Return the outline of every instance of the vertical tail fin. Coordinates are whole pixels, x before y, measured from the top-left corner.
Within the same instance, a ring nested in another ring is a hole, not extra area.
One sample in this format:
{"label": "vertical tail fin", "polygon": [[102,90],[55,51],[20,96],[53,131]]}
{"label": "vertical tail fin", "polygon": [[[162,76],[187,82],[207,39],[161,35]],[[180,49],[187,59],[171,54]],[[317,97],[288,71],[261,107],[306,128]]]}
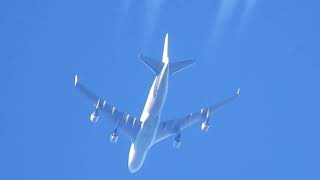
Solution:
{"label": "vertical tail fin", "polygon": [[156,75],[160,74],[162,69],[164,66],[164,65],[168,64],[170,68],[169,69],[169,74],[171,75],[188,67],[194,63],[196,61],[192,60],[187,60],[173,63],[169,63],[169,47],[168,43],[169,43],[168,37],[168,33],[166,33],[163,50],[162,61],[163,62],[156,61],[151,58],[144,56],[141,54],[139,54],[139,58],[143,61],[143,63],[151,69]]}
{"label": "vertical tail fin", "polygon": [[169,63],[169,51],[168,42],[169,44],[168,39],[168,33],[166,33],[164,44],[163,52],[162,61],[164,64]]}

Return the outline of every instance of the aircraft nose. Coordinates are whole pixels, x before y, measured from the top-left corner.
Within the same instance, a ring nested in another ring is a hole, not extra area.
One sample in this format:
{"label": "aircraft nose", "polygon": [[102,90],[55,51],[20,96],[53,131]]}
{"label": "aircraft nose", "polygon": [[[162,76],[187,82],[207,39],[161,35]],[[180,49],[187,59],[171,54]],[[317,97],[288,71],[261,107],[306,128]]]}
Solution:
{"label": "aircraft nose", "polygon": [[130,165],[129,164],[128,168],[130,172],[130,173],[134,173],[138,171],[140,168],[141,167],[137,167]]}
{"label": "aircraft nose", "polygon": [[139,163],[137,163],[137,156],[138,154],[135,149],[135,145],[133,144],[132,144],[129,152],[128,167],[129,171],[132,173],[134,173],[138,171],[140,167],[139,168]]}
{"label": "aircraft nose", "polygon": [[136,172],[141,168],[145,158],[146,154],[146,152],[137,151],[135,150],[135,146],[136,145],[132,144],[130,149],[128,163],[128,168],[131,173],[135,173]]}
{"label": "aircraft nose", "polygon": [[128,166],[129,171],[132,173],[134,173],[138,171],[142,166],[142,160],[141,162],[139,157],[134,157],[133,159],[129,159]]}
{"label": "aircraft nose", "polygon": [[129,161],[128,166],[128,168],[131,173],[135,173],[136,172],[141,168],[142,164],[142,162],[141,161],[137,161],[137,159],[136,159],[132,161]]}

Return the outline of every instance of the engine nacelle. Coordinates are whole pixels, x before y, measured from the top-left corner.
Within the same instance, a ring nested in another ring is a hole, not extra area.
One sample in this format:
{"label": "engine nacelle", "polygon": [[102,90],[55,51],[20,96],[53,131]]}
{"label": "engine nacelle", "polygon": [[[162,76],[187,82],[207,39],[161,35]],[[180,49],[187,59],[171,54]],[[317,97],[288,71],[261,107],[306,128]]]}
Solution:
{"label": "engine nacelle", "polygon": [[115,130],[111,133],[110,138],[110,142],[113,143],[117,143],[119,137],[118,134],[117,130]]}
{"label": "engine nacelle", "polygon": [[90,121],[94,123],[96,123],[98,121],[99,117],[97,112],[95,109],[95,111],[91,113],[90,117]]}
{"label": "engine nacelle", "polygon": [[208,132],[210,126],[209,119],[210,112],[209,108],[203,108],[201,111],[202,116],[204,120],[202,124],[201,125],[201,130],[204,132]]}
{"label": "engine nacelle", "polygon": [[173,147],[176,149],[180,148],[181,144],[181,135],[180,134],[176,136],[173,143]]}
{"label": "engine nacelle", "polygon": [[105,106],[106,103],[107,102],[101,99],[99,99],[96,104],[95,106],[95,110],[91,113],[90,117],[90,121],[94,123],[98,121],[99,117],[99,110]]}
{"label": "engine nacelle", "polygon": [[201,126],[201,130],[204,132],[208,132],[210,125],[208,121],[206,121],[202,123]]}

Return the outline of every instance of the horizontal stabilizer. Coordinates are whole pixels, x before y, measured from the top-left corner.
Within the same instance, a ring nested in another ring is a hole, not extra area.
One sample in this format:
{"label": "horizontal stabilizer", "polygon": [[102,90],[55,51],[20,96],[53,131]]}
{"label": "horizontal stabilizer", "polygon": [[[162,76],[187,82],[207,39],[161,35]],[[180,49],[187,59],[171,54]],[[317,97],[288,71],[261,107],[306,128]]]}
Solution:
{"label": "horizontal stabilizer", "polygon": [[192,65],[195,61],[196,60],[184,60],[186,61],[182,61],[171,63],[170,62],[169,69],[170,75],[176,74],[175,73],[180,71]]}
{"label": "horizontal stabilizer", "polygon": [[150,69],[157,75],[160,74],[161,71],[163,67],[163,63],[160,61],[153,60],[152,58],[145,56],[144,56],[141,54],[139,54],[139,59]]}
{"label": "horizontal stabilizer", "polygon": [[[141,54],[139,54],[139,59],[153,72],[157,75],[160,74],[162,69],[164,65],[164,63],[158,60],[156,60],[152,58],[145,56]],[[172,75],[192,65],[195,61],[193,60],[186,60],[184,61],[174,62],[170,62],[169,65],[169,74]]]}

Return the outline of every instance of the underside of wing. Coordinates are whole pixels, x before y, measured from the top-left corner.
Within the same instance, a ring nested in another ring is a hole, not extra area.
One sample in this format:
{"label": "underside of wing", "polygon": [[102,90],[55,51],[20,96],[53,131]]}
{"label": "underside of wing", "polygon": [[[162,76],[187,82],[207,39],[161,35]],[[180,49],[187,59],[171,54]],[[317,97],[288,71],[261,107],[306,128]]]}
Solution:
{"label": "underside of wing", "polygon": [[197,113],[192,113],[184,117],[166,121],[160,123],[158,129],[155,141],[155,143],[157,143],[173,135],[179,136],[182,130],[196,123],[201,121],[202,117],[201,113],[199,112],[195,112]]}
{"label": "underside of wing", "polygon": [[76,74],[75,79],[75,87],[83,94],[91,100],[94,104],[94,109],[90,116],[90,121],[95,122],[101,117],[106,117],[106,119],[109,119],[113,123],[115,128],[110,137],[111,142],[112,141],[116,141],[118,137],[118,130],[122,133],[126,135],[132,143],[134,141],[138,132],[140,128],[140,122],[137,118],[126,113],[120,111],[114,106],[105,100],[96,95],[91,91],[83,84],[79,82],[78,77]]}
{"label": "underside of wing", "polygon": [[210,124],[209,119],[211,115],[219,109],[226,104],[230,103],[238,97],[240,93],[240,89],[239,88],[235,94],[216,104],[215,105],[204,108],[197,112],[191,113],[189,115],[185,116],[184,117],[166,121],[160,123],[156,137],[155,143],[157,143],[173,135],[176,135],[176,137],[180,137],[180,134],[182,130],[190,126],[199,122],[202,122],[201,127],[201,128],[204,132],[208,131]]}

